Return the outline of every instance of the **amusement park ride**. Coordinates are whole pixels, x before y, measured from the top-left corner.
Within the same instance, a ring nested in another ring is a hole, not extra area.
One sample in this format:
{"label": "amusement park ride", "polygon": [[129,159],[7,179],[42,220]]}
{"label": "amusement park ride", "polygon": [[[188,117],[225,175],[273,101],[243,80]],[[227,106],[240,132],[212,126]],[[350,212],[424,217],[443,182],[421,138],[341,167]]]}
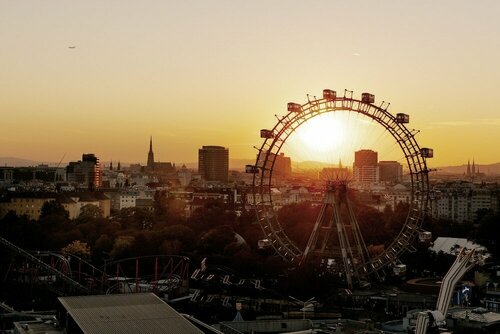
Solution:
{"label": "amusement park ride", "polygon": [[454,262],[443,279],[437,301],[436,310],[431,311],[421,312],[418,315],[415,330],[415,334],[425,334],[429,332],[439,332],[439,328],[446,325],[446,316],[449,308],[451,296],[452,296],[455,286],[470,269],[483,260],[481,255],[476,254],[474,249],[470,250],[463,248],[457,256]]}
{"label": "amusement park ride", "polygon": [[8,276],[12,280],[21,283],[38,284],[42,283],[58,295],[98,294],[150,292],[166,294],[178,288],[188,288],[190,258],[184,256],[166,255],[144,256],[107,262],[102,268],[98,268],[81,258],[72,254],[46,251],[28,252],[0,236],[0,246],[4,246],[14,254],[11,267],[3,275],[6,280]]}
{"label": "amusement park ride", "polygon": [[[351,287],[369,279],[369,276],[383,277],[385,269],[395,271],[403,266],[398,259],[404,251],[414,250],[412,244],[416,237],[425,238],[428,233],[420,229],[427,209],[429,194],[428,171],[426,159],[433,157],[433,150],[429,148],[421,148],[414,137],[418,131],[405,127],[409,122],[409,115],[403,113],[391,114],[386,110],[390,103],[383,102],[377,107],[373,93],[363,93],[360,99],[355,98],[352,91],[345,90],[343,96],[338,96],[334,90],[324,89],[322,98],[311,98],[308,94],[308,102],[301,104],[290,102],[287,106],[288,114],[279,118],[273,129],[262,129],[259,134],[263,140],[255,164],[246,166],[246,172],[253,174],[253,202],[265,239],[284,260],[296,265],[302,265],[311,261],[318,263],[329,263],[334,270],[344,277],[347,285]],[[335,113],[340,111],[354,112],[375,122],[389,133],[402,151],[409,173],[411,187],[410,208],[406,219],[398,235],[381,254],[371,257],[367,249],[348,195],[348,179],[330,180],[327,184],[321,209],[306,247],[303,251],[286,234],[273,207],[273,175],[276,159],[287,140],[299,127],[315,117],[328,113]],[[347,218],[341,214],[341,210],[348,211]]]}

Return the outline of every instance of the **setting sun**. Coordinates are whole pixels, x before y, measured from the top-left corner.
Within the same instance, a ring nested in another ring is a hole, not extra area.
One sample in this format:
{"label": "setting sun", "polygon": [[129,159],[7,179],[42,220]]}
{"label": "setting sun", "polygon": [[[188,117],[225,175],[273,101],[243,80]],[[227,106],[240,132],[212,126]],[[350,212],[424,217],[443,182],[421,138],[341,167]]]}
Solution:
{"label": "setting sun", "polygon": [[288,139],[283,150],[295,161],[319,161],[336,165],[340,161],[346,165],[352,164],[355,151],[362,149],[372,149],[377,151],[384,160],[403,160],[403,157],[394,139],[381,125],[365,116],[355,112],[343,111],[335,111],[316,116],[304,122]]}
{"label": "setting sun", "polygon": [[345,129],[347,124],[339,117],[336,117],[332,114],[324,114],[315,117],[304,123],[297,131],[297,137],[303,144],[305,149],[314,151],[320,153],[329,153],[340,148],[345,140]]}

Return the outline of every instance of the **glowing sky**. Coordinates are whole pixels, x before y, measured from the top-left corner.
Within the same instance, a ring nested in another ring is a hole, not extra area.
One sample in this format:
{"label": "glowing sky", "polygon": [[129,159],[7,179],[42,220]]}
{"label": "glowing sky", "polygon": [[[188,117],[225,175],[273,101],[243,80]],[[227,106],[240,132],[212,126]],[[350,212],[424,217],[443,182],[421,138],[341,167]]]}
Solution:
{"label": "glowing sky", "polygon": [[323,88],[373,92],[377,99],[392,102],[389,111],[410,113],[412,127],[420,129],[419,144],[435,148],[434,165],[461,164],[473,157],[480,163],[500,162],[500,116],[498,100],[500,84],[500,1],[234,1],[156,1],[100,0],[70,1],[0,0],[0,156],[13,156],[42,161],[58,161],[65,152],[67,161],[77,159],[85,152],[92,152],[103,159],[145,163],[150,133],[153,137],[157,160],[179,162],[196,161],[198,148],[204,145],[229,146],[231,158],[255,157],[254,145],[260,145],[259,129],[272,127],[275,122],[274,114],[284,114],[287,101],[306,102],[306,93],[320,96]]}

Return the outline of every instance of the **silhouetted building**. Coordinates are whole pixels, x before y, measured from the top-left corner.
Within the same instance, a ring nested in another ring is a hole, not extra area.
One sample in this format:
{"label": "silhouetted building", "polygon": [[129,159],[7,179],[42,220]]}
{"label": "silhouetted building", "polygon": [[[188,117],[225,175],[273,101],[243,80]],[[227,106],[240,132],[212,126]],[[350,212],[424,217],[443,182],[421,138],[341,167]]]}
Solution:
{"label": "silhouetted building", "polygon": [[152,137],[150,137],[150,143],[148,155],[147,164],[147,168],[149,171],[153,171],[154,169],[154,155],[152,147]]}
{"label": "silhouetted building", "polygon": [[164,176],[173,175],[176,171],[175,164],[173,164],[169,162],[155,162],[152,144],[152,137],[150,137],[150,141],[146,171],[150,172],[154,172],[156,174],[160,174]]}
{"label": "silhouetted building", "polygon": [[355,158],[353,166],[354,180],[360,182],[373,183],[378,182],[379,178],[378,171],[378,153],[372,150],[364,149],[366,150],[355,151]]}
{"label": "silhouetted building", "polygon": [[101,166],[97,157],[93,154],[83,154],[81,161],[74,162],[70,162],[66,169],[67,175],[67,181],[73,183],[92,189],[100,188],[102,185],[102,173]]}
{"label": "silhouetted building", "polygon": [[64,167],[50,167],[47,165],[39,165],[35,167],[0,167],[0,183],[11,184],[9,183],[31,181],[35,180],[47,182],[51,182],[66,181],[66,172]]}
{"label": "silhouetted building", "polygon": [[175,174],[176,172],[175,164],[173,164],[169,162],[155,162],[154,165],[154,170],[156,174],[166,175]]}
{"label": "silhouetted building", "polygon": [[199,150],[198,171],[202,178],[206,181],[213,181],[226,182],[228,181],[229,163],[229,149],[219,146],[204,146]]}
{"label": "silhouetted building", "polygon": [[473,162],[471,167],[470,160],[468,162],[466,174],[466,176],[469,180],[473,180],[480,177],[484,176],[484,173],[480,173],[478,165],[476,168],[475,161],[473,158]]}
{"label": "silhouetted building", "polygon": [[102,217],[109,217],[111,203],[109,198],[102,193],[98,192],[88,192],[82,191],[78,192],[65,192],[61,193],[45,192],[12,192],[0,198],[0,219],[4,217],[9,211],[15,212],[17,216],[26,216],[32,220],[39,220],[43,206],[46,202],[55,201],[60,203],[68,213],[68,218],[73,219],[78,218],[84,207],[88,205],[92,205],[98,208],[101,212]]}
{"label": "silhouetted building", "polygon": [[[275,157],[275,160],[273,170],[273,177],[282,178],[287,178],[291,177],[292,171],[291,162],[291,158],[284,155],[284,153],[281,153]],[[270,158],[275,155],[271,153]]]}
{"label": "silhouetted building", "polygon": [[403,168],[401,164],[396,161],[381,161],[378,163],[379,173],[379,181],[386,182],[399,182],[402,180]]}

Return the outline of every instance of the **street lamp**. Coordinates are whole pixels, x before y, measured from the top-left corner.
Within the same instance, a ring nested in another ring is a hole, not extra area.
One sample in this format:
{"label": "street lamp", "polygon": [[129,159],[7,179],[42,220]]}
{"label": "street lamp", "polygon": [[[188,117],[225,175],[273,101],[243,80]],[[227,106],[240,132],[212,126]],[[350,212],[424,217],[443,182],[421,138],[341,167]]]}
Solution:
{"label": "street lamp", "polygon": [[303,320],[305,320],[305,313],[306,307],[310,305],[314,306],[315,297],[313,297],[307,300],[308,301],[303,301],[296,298],[292,296],[289,296],[289,298],[299,303],[303,304],[302,313],[303,311]]}

